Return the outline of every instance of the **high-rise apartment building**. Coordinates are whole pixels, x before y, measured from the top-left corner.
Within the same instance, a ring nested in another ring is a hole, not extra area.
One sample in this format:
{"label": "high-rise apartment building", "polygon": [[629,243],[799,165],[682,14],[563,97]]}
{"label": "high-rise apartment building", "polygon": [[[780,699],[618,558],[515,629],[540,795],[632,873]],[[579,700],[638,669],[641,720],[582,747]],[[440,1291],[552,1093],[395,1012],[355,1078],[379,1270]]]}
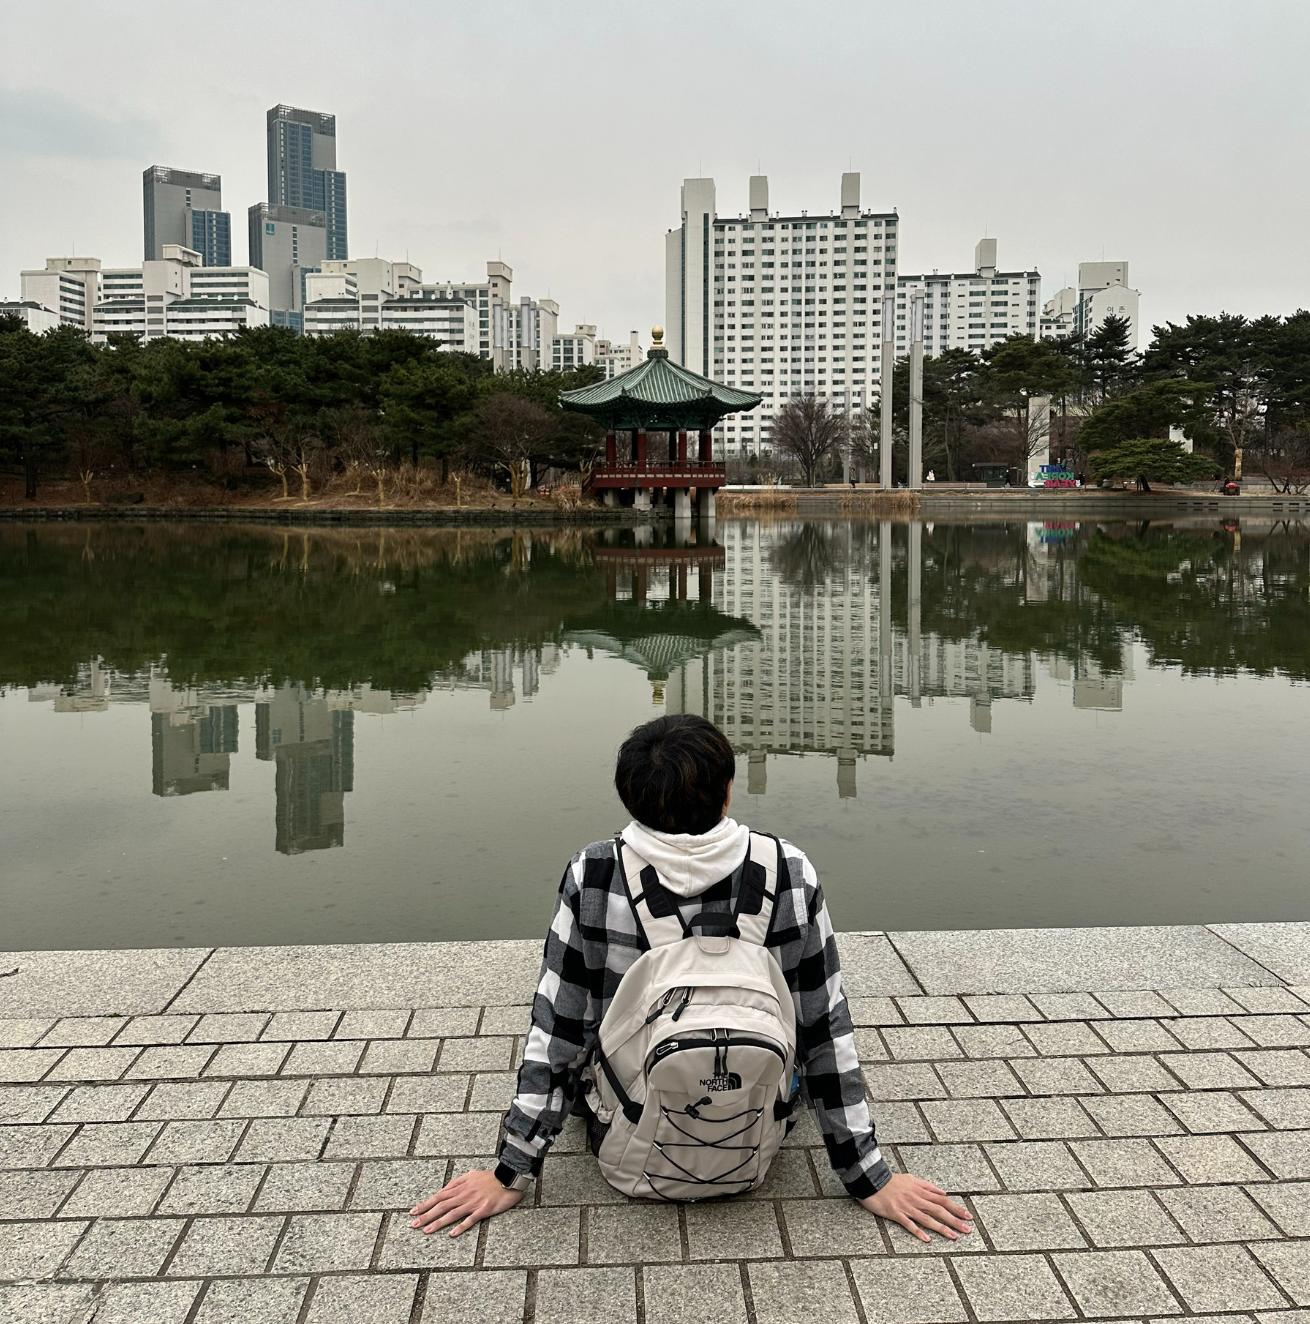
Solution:
{"label": "high-rise apartment building", "polygon": [[925,296],[924,353],[931,357],[951,348],[965,348],[978,351],[1018,333],[1037,340],[1039,329],[1040,274],[1036,270],[1004,272],[997,267],[997,239],[985,238],[976,245],[974,271],[958,274],[902,275],[897,280],[895,339],[897,355],[908,353],[907,317],[912,296],[921,291]]}
{"label": "high-rise apartment building", "polygon": [[93,257],[53,257],[47,259],[45,268],[25,270],[20,273],[21,299],[25,302],[33,302],[57,315],[61,325],[76,326],[90,333],[93,328],[95,307],[99,300],[101,287],[101,259]]}
{"label": "high-rise apartment building", "polygon": [[434,298],[450,299],[457,298],[467,300],[478,309],[478,341],[476,351],[481,357],[492,359],[496,370],[501,370],[505,365],[503,351],[494,345],[493,327],[496,307],[510,302],[513,273],[508,264],[498,260],[487,262],[487,279],[482,282],[440,282],[424,287]]}
{"label": "high-rise apartment building", "polygon": [[883,290],[895,290],[899,227],[896,212],[873,212],[861,208],[859,173],[842,175],[840,210],[783,216],[769,211],[767,176],[750,177],[748,214],[719,216],[713,178],[683,180],[680,226],[666,235],[666,332],[671,358],[699,374],[762,394],[764,402],[756,414],[728,417],[714,432],[719,456],[767,450],[770,425],[777,408],[791,395],[818,395],[840,410],[866,406],[877,394],[879,328]]}
{"label": "high-rise apartment building", "polygon": [[598,348],[595,324],[576,324],[573,332],[556,334],[550,346],[549,362],[543,362],[542,367],[567,372],[595,362]]}
{"label": "high-rise apartment building", "polygon": [[628,342],[614,342],[604,339],[597,340],[595,360],[604,373],[604,380],[609,380],[635,367],[645,359],[645,353],[639,342],[639,332],[632,330]]}
{"label": "high-rise apartment building", "polygon": [[144,261],[161,260],[164,244],[177,245],[200,252],[206,266],[231,266],[231,215],[222,209],[220,175],[180,170],[154,165],[143,171]]}
{"label": "high-rise apartment building", "polygon": [[1124,261],[1099,261],[1078,264],[1078,287],[1064,287],[1042,306],[1041,334],[1044,339],[1091,335],[1112,315],[1129,321],[1129,346],[1135,350],[1139,342],[1140,320],[1139,312],[1140,292],[1128,286],[1128,263]]}
{"label": "high-rise apartment building", "polygon": [[326,218],[323,212],[296,207],[256,203],[248,210],[249,264],[266,272],[269,279],[270,307],[276,314],[275,323],[301,329],[305,273],[318,268],[327,258]]}
{"label": "high-rise apartment building", "polygon": [[476,304],[463,298],[441,298],[434,293],[435,287],[422,285],[422,270],[410,263],[374,258],[343,261],[326,260],[318,270],[304,274],[305,298],[303,331],[307,335],[328,335],[344,330],[366,333],[397,329],[437,339],[445,351],[477,353],[478,319]]}
{"label": "high-rise apartment building", "polygon": [[335,116],[279,104],[267,112],[268,203],[272,206],[296,208],[323,213],[326,244],[325,258],[345,260],[348,256],[346,192],[346,175],[337,169]]}
{"label": "high-rise apartment building", "polygon": [[523,295],[517,303],[503,302],[493,310],[493,360],[497,371],[518,369],[533,371],[549,366],[552,342],[557,333],[559,307],[552,299],[535,300]]}

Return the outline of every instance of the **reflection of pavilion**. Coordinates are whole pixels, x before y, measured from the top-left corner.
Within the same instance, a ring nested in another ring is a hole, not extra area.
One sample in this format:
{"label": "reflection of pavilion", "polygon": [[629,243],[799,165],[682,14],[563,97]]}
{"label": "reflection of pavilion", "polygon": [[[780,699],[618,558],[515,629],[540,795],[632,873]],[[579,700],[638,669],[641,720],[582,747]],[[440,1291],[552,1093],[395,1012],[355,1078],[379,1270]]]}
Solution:
{"label": "reflection of pavilion", "polygon": [[344,844],[344,794],[353,789],[353,754],[354,712],[349,704],[331,705],[327,697],[287,683],[256,705],[256,758],[276,763],[276,849],[285,855]]}
{"label": "reflection of pavilion", "polygon": [[688,545],[684,539],[669,539],[669,546],[599,546],[593,560],[606,574],[607,604],[599,610],[568,624],[562,639],[568,643],[608,652],[640,667],[652,682],[653,702],[664,703],[666,684],[697,659],[759,637],[751,623],[722,614],[712,605],[714,572],[724,564],[724,549],[714,544]]}

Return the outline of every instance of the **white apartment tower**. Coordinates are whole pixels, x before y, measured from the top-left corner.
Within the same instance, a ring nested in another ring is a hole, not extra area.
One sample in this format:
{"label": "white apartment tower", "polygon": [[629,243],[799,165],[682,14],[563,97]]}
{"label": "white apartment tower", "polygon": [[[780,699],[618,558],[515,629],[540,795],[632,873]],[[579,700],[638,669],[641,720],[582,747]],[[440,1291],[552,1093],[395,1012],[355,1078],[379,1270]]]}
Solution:
{"label": "white apartment tower", "polygon": [[53,257],[47,259],[44,269],[23,270],[20,275],[22,301],[35,303],[59,317],[59,325],[76,326],[90,333],[93,329],[95,307],[100,298],[101,278],[101,259],[92,257]]}
{"label": "white apartment tower", "polygon": [[604,380],[609,380],[635,367],[645,359],[645,353],[639,341],[639,332],[632,330],[628,342],[614,342],[604,339],[596,340],[596,361],[604,373]]}
{"label": "white apartment tower", "polygon": [[666,338],[672,359],[702,375],[762,394],[763,404],[757,413],[726,418],[715,431],[717,455],[729,457],[757,450],[767,452],[771,419],[790,395],[815,394],[841,410],[866,406],[877,394],[880,305],[883,289],[894,290],[899,228],[896,212],[871,212],[860,207],[860,174],[843,174],[839,210],[783,216],[769,211],[767,176],[749,179],[749,213],[741,216],[718,216],[714,180],[705,178],[683,180],[680,226],[666,235]]}
{"label": "white apartment tower", "polygon": [[1017,333],[1037,340],[1039,327],[1040,274],[1035,270],[1005,272],[998,269],[996,238],[984,238],[975,248],[974,271],[958,274],[903,275],[897,279],[895,338],[897,356],[908,352],[907,316],[913,295],[922,292],[925,299],[924,324],[924,353],[931,357],[953,347],[980,351]]}
{"label": "white apartment tower", "polygon": [[1042,306],[1041,335],[1045,340],[1075,335],[1087,336],[1093,333],[1111,316],[1123,317],[1130,323],[1129,344],[1133,350],[1138,347],[1140,327],[1140,292],[1128,285],[1128,263],[1124,261],[1099,261],[1079,264],[1077,287],[1064,287]]}

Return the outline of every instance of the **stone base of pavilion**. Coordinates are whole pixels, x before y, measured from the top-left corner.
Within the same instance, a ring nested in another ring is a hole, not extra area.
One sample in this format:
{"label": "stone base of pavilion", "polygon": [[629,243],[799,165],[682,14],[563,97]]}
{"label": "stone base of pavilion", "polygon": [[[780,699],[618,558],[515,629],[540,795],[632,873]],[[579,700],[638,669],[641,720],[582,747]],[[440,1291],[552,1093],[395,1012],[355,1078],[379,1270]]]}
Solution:
{"label": "stone base of pavilion", "polygon": [[1269,923],[1171,927],[838,934],[837,940],[871,1107],[887,1162],[936,1182],[973,1209],[974,1234],[925,1246],[856,1206],[832,1175],[813,1116],[802,1116],[762,1188],[745,1198],[697,1206],[630,1201],[606,1186],[573,1118],[521,1207],[457,1240],[410,1231],[407,1209],[457,1173],[490,1163],[522,1053],[541,942],[0,953],[0,1321],[283,1322],[630,1324],[645,1321],[966,1321],[1222,1319],[1296,1324],[1310,1299],[1310,925]]}

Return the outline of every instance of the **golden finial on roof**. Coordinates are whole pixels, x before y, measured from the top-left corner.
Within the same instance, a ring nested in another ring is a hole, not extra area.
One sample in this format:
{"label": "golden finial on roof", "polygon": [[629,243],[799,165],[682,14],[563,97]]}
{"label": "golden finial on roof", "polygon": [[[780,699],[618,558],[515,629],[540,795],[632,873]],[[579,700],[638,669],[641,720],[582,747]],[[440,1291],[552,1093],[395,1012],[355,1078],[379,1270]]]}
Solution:
{"label": "golden finial on roof", "polygon": [[662,345],[664,332],[662,326],[657,325],[652,327],[652,337],[653,347],[658,347]]}
{"label": "golden finial on roof", "polygon": [[652,343],[647,355],[648,359],[668,358],[668,351],[663,342],[664,330],[662,326],[657,325],[652,327]]}

